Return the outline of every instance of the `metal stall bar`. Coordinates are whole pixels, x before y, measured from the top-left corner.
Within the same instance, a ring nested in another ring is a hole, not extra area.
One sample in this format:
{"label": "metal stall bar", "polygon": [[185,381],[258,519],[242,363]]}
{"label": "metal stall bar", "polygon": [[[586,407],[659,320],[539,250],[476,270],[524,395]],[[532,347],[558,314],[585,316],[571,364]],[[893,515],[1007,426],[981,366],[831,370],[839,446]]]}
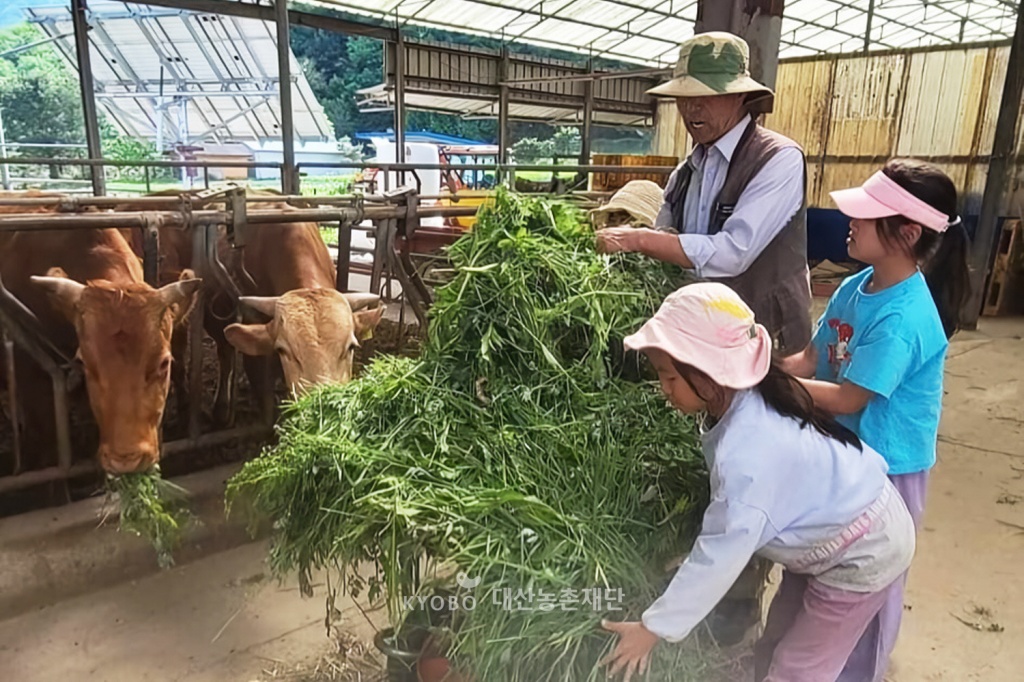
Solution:
{"label": "metal stall bar", "polygon": [[294,130],[292,99],[290,35],[287,0],[274,0],[276,24],[279,73],[279,98],[281,113],[281,131],[283,146],[283,158],[282,189],[285,194],[298,194],[298,176],[295,165]]}
{"label": "metal stall bar", "polygon": [[[27,310],[3,285],[0,280],[0,324],[8,337],[25,351],[50,377],[52,382],[58,464],[57,471],[68,472],[71,468],[72,451],[71,446],[66,373],[60,363],[68,361],[45,338],[32,322],[36,319]],[[17,403],[16,396],[13,402]]]}
{"label": "metal stall bar", "polygon": [[[88,32],[90,28],[88,24],[86,13],[88,11],[87,0],[71,0],[71,11],[72,15],[83,112],[89,157],[94,160],[101,159],[102,153],[91,63]],[[103,165],[98,168],[93,168],[91,175],[94,194],[103,196],[106,192]]]}
{"label": "metal stall bar", "polygon": [[11,419],[14,461],[13,474],[19,474],[22,468],[21,451],[21,435],[20,431],[18,389],[15,371],[14,343],[5,329],[0,328],[0,340],[3,346],[8,399],[8,406],[11,415]]}

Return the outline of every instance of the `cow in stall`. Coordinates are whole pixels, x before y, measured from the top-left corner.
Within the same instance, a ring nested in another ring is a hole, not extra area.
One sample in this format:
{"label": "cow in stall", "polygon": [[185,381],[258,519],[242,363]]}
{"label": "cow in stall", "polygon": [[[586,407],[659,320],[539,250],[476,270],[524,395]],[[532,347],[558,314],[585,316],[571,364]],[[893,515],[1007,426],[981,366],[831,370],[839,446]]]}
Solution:
{"label": "cow in stall", "polygon": [[[69,357],[74,356],[81,362],[89,403],[99,429],[98,459],[104,470],[114,475],[145,470],[160,460],[160,427],[169,387],[172,330],[191,308],[200,284],[188,270],[181,273],[181,279],[156,289],[143,282],[142,264],[119,229],[88,229],[0,231],[0,277],[7,289],[33,312],[49,340]],[[52,384],[47,374],[20,349],[16,354],[16,373],[25,438],[25,452],[41,454],[41,461],[33,462],[33,468],[56,464]],[[2,213],[52,213],[54,209],[32,209],[0,206]],[[48,196],[38,193],[10,193],[3,196]]]}
{"label": "cow in stall", "polygon": [[[297,395],[316,383],[345,383],[352,378],[353,357],[360,341],[370,336],[385,312],[378,295],[337,292],[335,265],[315,223],[263,224],[248,231],[245,248],[234,250],[228,242],[225,228],[218,231],[217,254],[244,295],[241,299],[243,318],[258,313],[267,321],[255,319],[236,324],[237,308],[229,295],[209,276],[203,286],[206,293],[204,327],[217,345],[219,372],[213,417],[220,426],[234,422],[235,352],[241,350],[249,383],[257,393],[264,390],[260,356],[271,356],[275,375],[282,373],[289,395]],[[185,268],[192,267],[192,228],[160,227],[161,276],[169,279]],[[282,202],[259,203],[259,210],[292,211],[296,208]],[[272,192],[248,190],[251,195],[272,196]],[[184,384],[184,376],[175,376],[175,385]],[[186,391],[176,389],[181,397]]]}

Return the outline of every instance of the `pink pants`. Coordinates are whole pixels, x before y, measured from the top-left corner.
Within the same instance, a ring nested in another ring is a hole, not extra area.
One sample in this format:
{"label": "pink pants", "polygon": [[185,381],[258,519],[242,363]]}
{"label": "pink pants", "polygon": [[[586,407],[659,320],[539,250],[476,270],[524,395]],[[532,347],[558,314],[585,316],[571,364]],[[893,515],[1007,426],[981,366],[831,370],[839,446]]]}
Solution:
{"label": "pink pants", "polygon": [[[887,597],[876,618],[872,621],[852,653],[848,662],[839,678],[839,682],[883,682],[897,640],[904,608],[904,590],[908,574],[904,575],[887,589]],[[928,484],[929,470],[910,474],[892,475],[890,479],[901,495],[914,522],[916,529],[920,532]]]}
{"label": "pink pants", "polygon": [[786,571],[778,592],[770,607],[763,635],[755,646],[755,682],[835,682],[854,648],[887,599],[888,588],[870,593],[857,593],[828,586],[811,577]]}

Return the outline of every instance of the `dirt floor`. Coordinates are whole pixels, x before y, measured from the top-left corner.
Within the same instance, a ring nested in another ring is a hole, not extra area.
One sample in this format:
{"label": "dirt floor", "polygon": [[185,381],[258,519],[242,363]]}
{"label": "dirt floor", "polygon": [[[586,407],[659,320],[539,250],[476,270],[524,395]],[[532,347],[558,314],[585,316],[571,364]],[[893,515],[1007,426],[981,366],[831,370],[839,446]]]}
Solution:
{"label": "dirt floor", "polygon": [[1016,682],[1024,678],[1024,549],[1024,320],[983,320],[978,332],[958,334],[950,349],[946,375],[946,398],[940,433],[938,462],[932,476],[922,536],[910,577],[905,618],[891,676],[892,682],[957,681]]}
{"label": "dirt floor", "polygon": [[[957,681],[1019,682],[1024,662],[1024,437],[1024,320],[983,320],[980,331],[960,334],[953,343],[947,368],[946,404],[923,533],[909,583],[907,611],[889,682]],[[355,679],[337,673],[368,650],[372,658],[372,621],[380,627],[382,613],[364,615],[351,601],[339,602],[340,628],[350,636],[328,638],[324,626],[325,607],[322,586],[313,599],[301,599],[293,584],[278,585],[267,578],[265,544],[253,544],[142,580],[0,622],[0,677],[21,682],[186,680],[228,682]]]}

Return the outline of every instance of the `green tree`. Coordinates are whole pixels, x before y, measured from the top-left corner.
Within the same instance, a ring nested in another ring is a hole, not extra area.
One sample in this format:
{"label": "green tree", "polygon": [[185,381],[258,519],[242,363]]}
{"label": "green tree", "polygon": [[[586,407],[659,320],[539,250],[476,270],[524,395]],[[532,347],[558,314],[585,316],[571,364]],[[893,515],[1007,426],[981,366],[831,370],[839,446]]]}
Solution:
{"label": "green tree", "polygon": [[[77,80],[51,46],[43,45],[0,58],[0,102],[7,141],[21,143],[66,144],[79,144],[86,140]],[[21,24],[0,32],[0,52],[5,52],[38,40],[44,37],[34,25]],[[49,157],[74,156],[74,150],[47,148],[25,148],[25,152],[33,156]],[[57,178],[61,169],[51,165],[50,177]]]}
{"label": "green tree", "polygon": [[552,138],[553,148],[554,155],[561,157],[572,157],[579,156],[582,146],[580,129],[569,126],[562,126],[557,130]]}
{"label": "green tree", "polygon": [[552,158],[554,151],[554,145],[552,140],[539,140],[535,138],[525,138],[516,142],[512,147],[513,156],[516,163],[533,163]]}

